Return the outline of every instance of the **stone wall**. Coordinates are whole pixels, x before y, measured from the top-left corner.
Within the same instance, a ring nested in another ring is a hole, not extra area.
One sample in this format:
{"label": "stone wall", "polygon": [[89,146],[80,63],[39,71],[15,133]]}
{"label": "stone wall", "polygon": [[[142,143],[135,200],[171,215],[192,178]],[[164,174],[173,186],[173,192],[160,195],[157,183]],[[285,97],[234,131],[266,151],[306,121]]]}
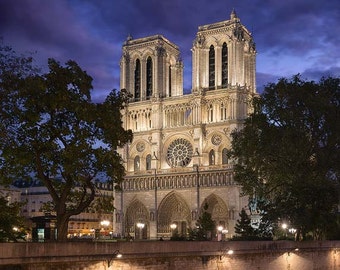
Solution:
{"label": "stone wall", "polygon": [[[68,270],[117,270],[139,270],[143,269],[154,270],[171,270],[175,269],[188,270],[224,269],[251,270],[340,270],[340,241],[306,242],[277,241],[253,242],[236,242],[232,241],[224,242],[186,242],[164,241],[147,241],[143,242],[87,243],[5,243],[0,245],[0,270],[55,270],[59,269]],[[113,254],[118,250],[124,257],[116,258]],[[229,250],[233,250],[233,254],[228,254]]]}

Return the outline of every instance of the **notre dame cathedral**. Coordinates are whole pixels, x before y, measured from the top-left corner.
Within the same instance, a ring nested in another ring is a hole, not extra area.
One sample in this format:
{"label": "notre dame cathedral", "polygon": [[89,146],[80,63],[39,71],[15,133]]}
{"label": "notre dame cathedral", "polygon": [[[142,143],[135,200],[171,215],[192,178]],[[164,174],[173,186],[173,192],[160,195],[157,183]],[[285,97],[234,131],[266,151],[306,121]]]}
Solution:
{"label": "notre dame cathedral", "polygon": [[248,206],[248,198],[240,196],[242,187],[233,180],[233,162],[227,159],[227,151],[231,145],[230,133],[235,129],[240,129],[244,120],[251,110],[251,100],[256,94],[255,78],[256,60],[256,50],[252,35],[241,23],[234,10],[228,20],[207,25],[199,26],[192,48],[192,89],[190,94],[183,94],[183,65],[178,47],[162,35],[157,35],[136,39],[128,37],[122,48],[122,56],[120,64],[120,88],[128,90],[133,96],[123,112],[124,129],[131,129],[134,135],[133,142],[118,150],[125,162],[126,176],[120,191],[114,191],[115,205],[114,228],[116,233],[142,239],[169,238],[174,231],[181,235],[186,235],[189,228],[193,228],[202,211],[208,211],[217,225],[223,227],[223,237],[228,238],[233,236],[236,222],[242,208]]}

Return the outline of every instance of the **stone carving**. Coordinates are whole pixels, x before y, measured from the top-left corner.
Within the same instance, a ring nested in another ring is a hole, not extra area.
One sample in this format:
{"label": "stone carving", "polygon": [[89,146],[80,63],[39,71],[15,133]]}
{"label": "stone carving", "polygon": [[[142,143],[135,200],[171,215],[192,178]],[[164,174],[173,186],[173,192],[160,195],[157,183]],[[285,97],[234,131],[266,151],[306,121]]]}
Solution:
{"label": "stone carving", "polygon": [[145,146],[144,142],[138,142],[136,146],[136,148],[138,152],[143,152],[145,150]]}
{"label": "stone carving", "polygon": [[212,144],[216,145],[216,146],[220,144],[222,140],[221,136],[217,134],[214,134],[211,139]]}

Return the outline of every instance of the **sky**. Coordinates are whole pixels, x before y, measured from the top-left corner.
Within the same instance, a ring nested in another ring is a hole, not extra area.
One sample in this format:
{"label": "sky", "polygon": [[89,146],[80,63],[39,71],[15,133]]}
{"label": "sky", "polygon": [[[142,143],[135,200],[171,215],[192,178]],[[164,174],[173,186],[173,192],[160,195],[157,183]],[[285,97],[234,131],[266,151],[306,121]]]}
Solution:
{"label": "sky", "polygon": [[119,64],[122,52],[122,45],[130,34],[134,39],[157,34],[161,34],[179,47],[184,65],[184,91],[189,93],[191,88],[192,44],[199,26],[230,19],[230,14],[234,8],[241,22],[252,34],[256,44],[257,56],[257,90],[260,94],[266,84],[275,82],[282,77],[289,78],[298,73],[306,80],[318,80],[323,76],[340,77],[340,0],[334,0],[210,0],[8,0],[0,0],[0,37],[6,45],[10,45],[18,53],[32,53],[37,65],[47,70],[47,58],[53,58],[63,64],[69,60],[75,60],[93,79],[92,99],[96,102],[102,102],[112,89],[119,89]]}

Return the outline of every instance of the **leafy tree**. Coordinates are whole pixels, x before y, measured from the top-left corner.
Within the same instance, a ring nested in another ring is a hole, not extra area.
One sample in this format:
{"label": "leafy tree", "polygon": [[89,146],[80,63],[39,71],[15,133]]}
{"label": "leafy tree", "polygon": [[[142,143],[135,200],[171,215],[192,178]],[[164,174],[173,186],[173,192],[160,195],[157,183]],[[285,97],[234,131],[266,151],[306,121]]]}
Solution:
{"label": "leafy tree", "polygon": [[335,216],[339,202],[340,142],[340,126],[338,120],[340,116],[340,78],[322,78],[318,83],[311,81],[304,81],[297,75],[290,80],[283,78],[276,83],[268,84],[260,97],[254,99],[254,112],[245,120],[244,129],[232,132],[232,147],[230,156],[238,160],[235,166],[235,178],[243,187],[244,193],[261,199],[267,203],[266,207],[271,220],[285,219],[296,227],[299,236],[304,236],[309,232],[313,234],[314,239],[321,239],[336,220]]}
{"label": "leafy tree", "polygon": [[244,240],[249,240],[253,237],[255,236],[255,231],[253,227],[251,225],[251,220],[249,216],[246,212],[244,208],[243,207],[240,213],[239,212],[240,219],[238,219],[236,224],[235,227],[235,232],[238,236],[237,239]]}
{"label": "leafy tree", "polygon": [[[14,58],[25,72],[27,64],[27,71],[24,75],[3,68],[0,83],[0,118],[2,129],[0,140],[0,175],[3,181],[11,182],[19,178],[25,179],[38,178],[47,188],[52,198],[57,218],[58,241],[66,240],[69,220],[71,216],[79,214],[91,204],[95,197],[96,188],[95,180],[99,178],[109,182],[119,183],[125,175],[121,157],[114,149],[122,146],[132,139],[132,132],[123,130],[121,118],[121,112],[128,98],[128,93],[124,90],[117,93],[114,89],[103,103],[97,104],[91,102],[92,78],[73,61],[69,61],[63,66],[53,59],[48,60],[49,73],[39,75],[23,60],[24,66],[20,65],[22,57]],[[9,66],[7,59],[1,55],[0,61],[2,66]]]}
{"label": "leafy tree", "polygon": [[9,203],[7,199],[1,196],[0,197],[0,242],[16,242],[20,240],[24,240],[27,233],[27,228],[25,224],[25,219],[20,215],[20,211],[22,204],[17,202]]}
{"label": "leafy tree", "polygon": [[211,214],[207,211],[208,209],[208,204],[206,203],[203,208],[202,214],[200,216],[196,223],[196,229],[191,232],[192,236],[193,239],[194,237],[194,240],[211,240],[213,234],[216,230],[216,226],[215,221],[212,220],[212,218]]}

